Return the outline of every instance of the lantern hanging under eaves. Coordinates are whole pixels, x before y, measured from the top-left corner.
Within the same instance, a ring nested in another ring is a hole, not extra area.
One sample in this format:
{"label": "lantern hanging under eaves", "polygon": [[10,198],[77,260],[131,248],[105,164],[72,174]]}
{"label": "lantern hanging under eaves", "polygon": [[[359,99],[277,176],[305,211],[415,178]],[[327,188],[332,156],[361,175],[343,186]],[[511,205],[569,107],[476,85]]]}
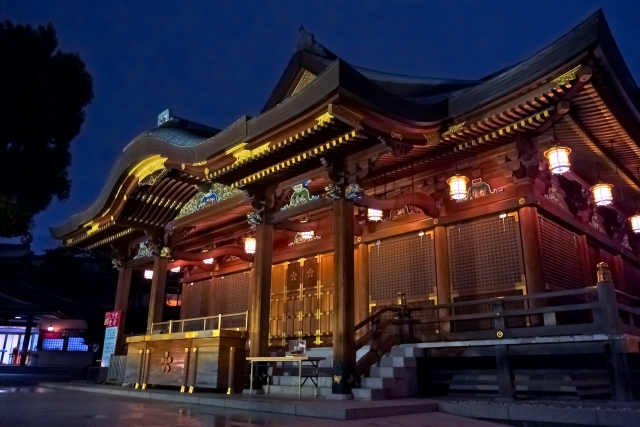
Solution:
{"label": "lantern hanging under eaves", "polygon": [[256,250],[256,241],[255,237],[247,237],[244,244],[245,252],[248,254],[255,254]]}
{"label": "lantern hanging under eaves", "polygon": [[372,222],[378,222],[382,220],[383,213],[382,210],[375,209],[371,208],[367,208],[367,219]]}
{"label": "lantern hanging under eaves", "polygon": [[174,267],[169,270],[173,273],[179,273],[181,271],[181,267],[177,266],[179,267]]}
{"label": "lantern hanging under eaves", "polygon": [[446,181],[450,188],[450,195],[453,200],[461,200],[467,198],[467,188],[468,178],[460,175],[457,171],[453,176]]}
{"label": "lantern hanging under eaves", "polygon": [[636,213],[636,214],[628,218],[631,224],[631,227],[634,233],[640,233],[640,214]]}
{"label": "lantern hanging under eaves", "polygon": [[204,258],[203,263],[210,265],[213,264],[214,259],[212,258],[207,258],[209,259],[205,259]]}
{"label": "lantern hanging under eaves", "polygon": [[554,174],[562,174],[569,171],[571,165],[569,161],[569,155],[572,149],[565,147],[559,146],[555,146],[550,149],[544,152],[544,156],[548,159],[549,163],[549,170]]}
{"label": "lantern hanging under eaves", "polygon": [[144,279],[146,279],[151,280],[153,277],[153,271],[151,270],[145,270],[144,273]]}
{"label": "lantern hanging under eaves", "polygon": [[613,185],[600,182],[591,188],[591,191],[593,194],[594,201],[597,206],[605,206],[609,205],[613,202],[613,198],[612,191]]}

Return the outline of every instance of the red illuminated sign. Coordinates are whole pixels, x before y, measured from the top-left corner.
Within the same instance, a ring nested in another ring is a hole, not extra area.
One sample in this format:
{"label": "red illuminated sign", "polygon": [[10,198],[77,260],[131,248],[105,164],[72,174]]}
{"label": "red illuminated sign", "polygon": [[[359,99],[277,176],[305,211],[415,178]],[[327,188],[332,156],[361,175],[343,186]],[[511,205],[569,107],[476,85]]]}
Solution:
{"label": "red illuminated sign", "polygon": [[121,314],[121,310],[118,310],[114,311],[106,312],[104,325],[107,327],[118,327],[120,323]]}

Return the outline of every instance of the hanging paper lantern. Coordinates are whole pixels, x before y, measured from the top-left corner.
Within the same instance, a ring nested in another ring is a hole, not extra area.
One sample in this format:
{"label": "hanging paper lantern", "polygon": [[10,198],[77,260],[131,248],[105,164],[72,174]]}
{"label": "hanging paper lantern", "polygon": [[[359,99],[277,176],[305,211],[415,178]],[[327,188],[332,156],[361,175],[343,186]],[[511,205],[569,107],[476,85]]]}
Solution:
{"label": "hanging paper lantern", "polygon": [[368,208],[367,213],[367,217],[369,221],[374,222],[378,222],[382,220],[383,213],[382,210]]}
{"label": "hanging paper lantern", "polygon": [[51,332],[52,331],[54,330],[54,327],[52,326],[50,326],[46,329]]}
{"label": "hanging paper lantern", "polygon": [[170,271],[173,273],[179,273],[181,271],[181,267],[174,267],[173,269],[172,267]]}
{"label": "hanging paper lantern", "polygon": [[255,254],[256,250],[256,239],[253,237],[247,237],[245,240],[245,252],[248,254]]}
{"label": "hanging paper lantern", "polygon": [[315,235],[314,231],[303,231],[305,232],[300,232],[300,236],[303,240],[307,241],[309,240],[313,240]]}
{"label": "hanging paper lantern", "polygon": [[636,233],[640,233],[640,214],[636,213],[636,214],[629,218],[629,220],[631,224],[632,230]]}
{"label": "hanging paper lantern", "polygon": [[144,278],[150,280],[153,278],[153,271],[151,270],[145,270],[144,273]]}
{"label": "hanging paper lantern", "polygon": [[468,178],[460,175],[456,172],[453,176],[446,181],[450,188],[450,195],[453,200],[461,200],[467,198],[467,186]]}
{"label": "hanging paper lantern", "polygon": [[213,258],[207,258],[209,259],[205,259],[202,261],[206,264],[213,264],[213,260],[214,262]]}
{"label": "hanging paper lantern", "polygon": [[597,206],[606,206],[611,204],[613,200],[612,191],[613,185],[604,183],[599,183],[591,188],[591,192],[593,193],[594,201]]}
{"label": "hanging paper lantern", "polygon": [[549,168],[552,174],[561,174],[569,171],[570,169],[569,155],[571,151],[569,148],[560,146],[554,146],[554,147],[544,152],[544,156],[548,159],[549,163]]}

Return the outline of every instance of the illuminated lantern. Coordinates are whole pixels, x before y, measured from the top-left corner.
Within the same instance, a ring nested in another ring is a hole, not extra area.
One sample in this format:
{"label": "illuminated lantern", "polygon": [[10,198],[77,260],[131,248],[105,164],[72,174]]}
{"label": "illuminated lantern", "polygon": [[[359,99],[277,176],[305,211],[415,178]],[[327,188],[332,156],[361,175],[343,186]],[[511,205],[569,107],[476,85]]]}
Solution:
{"label": "illuminated lantern", "polygon": [[304,240],[306,241],[314,239],[315,234],[314,231],[303,231],[305,232],[300,232],[300,237]]}
{"label": "illuminated lantern", "polygon": [[54,330],[53,326],[49,326],[47,329],[49,332],[50,330],[50,332]]}
{"label": "illuminated lantern", "polygon": [[174,267],[173,269],[172,267],[170,271],[173,273],[179,273],[181,269],[181,267]]}
{"label": "illuminated lantern", "polygon": [[613,200],[612,191],[613,185],[604,183],[599,183],[591,188],[591,192],[593,193],[594,201],[597,206],[606,206],[611,204]]}
{"label": "illuminated lantern", "polygon": [[632,230],[636,233],[640,233],[640,214],[636,213],[636,214],[629,218],[629,220],[631,224]]}
{"label": "illuminated lantern", "polygon": [[453,200],[461,200],[466,199],[467,195],[467,186],[468,178],[464,176],[460,176],[457,171],[453,176],[446,181],[450,188],[450,195]]}
{"label": "illuminated lantern", "polygon": [[145,270],[144,273],[144,278],[150,280],[153,278],[153,271],[151,270]]}
{"label": "illuminated lantern", "polygon": [[247,237],[245,240],[245,252],[248,254],[255,254],[256,250],[256,239],[253,237]]}
{"label": "illuminated lantern", "polygon": [[560,146],[554,146],[554,147],[544,152],[544,156],[548,159],[549,163],[549,168],[552,174],[561,174],[569,171],[570,169],[569,155],[571,151],[569,148]]}
{"label": "illuminated lantern", "polygon": [[381,210],[370,208],[368,208],[367,213],[367,217],[369,221],[374,222],[378,222],[382,220],[382,217],[383,213]]}
{"label": "illuminated lantern", "polygon": [[206,264],[213,264],[213,260],[214,262],[213,258],[207,258],[209,259],[205,259],[202,261]]}

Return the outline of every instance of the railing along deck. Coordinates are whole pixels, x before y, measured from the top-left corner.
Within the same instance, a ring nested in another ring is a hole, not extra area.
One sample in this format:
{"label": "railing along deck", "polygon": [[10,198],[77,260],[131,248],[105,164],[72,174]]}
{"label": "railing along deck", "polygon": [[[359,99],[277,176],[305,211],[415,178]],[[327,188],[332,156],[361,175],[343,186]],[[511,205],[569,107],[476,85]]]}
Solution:
{"label": "railing along deck", "polygon": [[152,323],[152,328],[151,333],[173,333],[210,330],[229,329],[245,331],[247,330],[249,311],[244,312],[227,314],[219,314],[214,316],[210,316],[177,320],[172,320],[165,322]]}

